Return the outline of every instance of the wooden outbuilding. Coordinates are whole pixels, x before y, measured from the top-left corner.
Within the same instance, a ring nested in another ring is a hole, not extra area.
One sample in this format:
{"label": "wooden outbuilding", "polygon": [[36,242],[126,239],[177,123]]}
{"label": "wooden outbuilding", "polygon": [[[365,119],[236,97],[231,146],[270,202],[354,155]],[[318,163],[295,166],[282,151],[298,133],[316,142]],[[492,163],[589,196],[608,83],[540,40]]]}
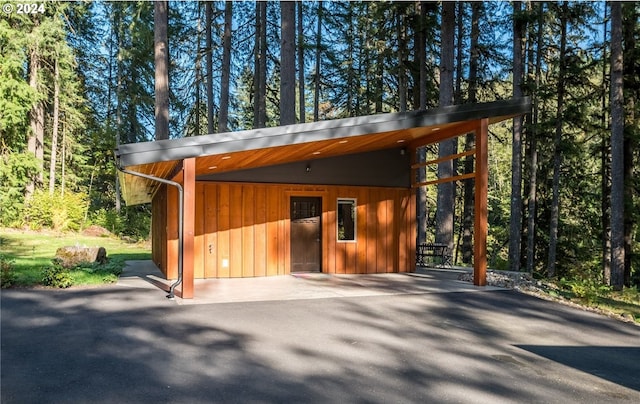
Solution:
{"label": "wooden outbuilding", "polygon": [[[178,279],[182,298],[193,298],[194,278],[248,277],[284,275],[300,271],[312,271],[336,274],[361,274],[414,271],[416,242],[416,187],[469,178],[475,178],[474,284],[486,284],[487,190],[488,176],[488,125],[527,113],[531,102],[525,98],[480,104],[471,104],[420,111],[374,115],[169,140],[122,145],[115,151],[125,201],[129,204],[152,203],[152,258],[168,279]],[[427,165],[475,154],[475,173],[418,184],[416,172]],[[474,132],[476,149],[426,163],[415,162],[417,148]]]}

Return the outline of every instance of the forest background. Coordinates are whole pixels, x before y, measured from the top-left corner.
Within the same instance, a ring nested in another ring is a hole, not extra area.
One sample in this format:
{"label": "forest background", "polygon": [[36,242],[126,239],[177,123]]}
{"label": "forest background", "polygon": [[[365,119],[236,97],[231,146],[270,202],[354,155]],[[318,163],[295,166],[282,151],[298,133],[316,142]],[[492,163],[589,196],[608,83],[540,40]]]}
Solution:
{"label": "forest background", "polygon": [[[640,258],[638,254],[640,106],[639,2],[344,2],[322,1],[280,2],[132,2],[4,2],[0,20],[0,226],[76,230],[96,223],[116,234],[138,238],[149,237],[150,206],[122,206],[112,151],[118,144],[223,132],[286,124],[528,96],[533,100],[532,113],[524,118],[490,128],[489,233],[489,267],[525,271],[542,276],[584,279],[617,287],[640,284]],[[473,182],[467,181],[452,185],[449,229],[443,219],[439,187],[423,189],[420,241],[445,237],[454,248],[455,263],[471,264]],[[471,147],[472,137],[446,146],[450,152]],[[473,169],[472,159],[452,168],[461,171]],[[423,151],[423,156],[442,153],[443,146]]]}

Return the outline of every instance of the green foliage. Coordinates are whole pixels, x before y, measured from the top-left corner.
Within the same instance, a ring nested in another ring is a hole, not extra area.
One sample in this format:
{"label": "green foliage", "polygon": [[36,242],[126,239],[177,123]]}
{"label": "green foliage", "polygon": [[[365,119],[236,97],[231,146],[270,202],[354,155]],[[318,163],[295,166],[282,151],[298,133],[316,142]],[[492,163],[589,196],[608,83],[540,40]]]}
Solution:
{"label": "green foliage", "polygon": [[100,284],[105,283],[104,279],[108,279],[108,283],[115,281],[114,275],[119,274],[127,260],[150,260],[150,254],[146,245],[126,243],[119,239],[112,237],[106,237],[85,236],[73,232],[57,233],[46,231],[6,231],[0,230],[0,247],[7,260],[13,261],[16,278],[14,286],[29,287],[41,284],[42,278],[42,269],[49,265],[58,248],[71,245],[99,245],[105,248],[108,254],[108,262],[102,266],[87,265],[82,269],[69,271],[74,285]]}
{"label": "green foliage", "polygon": [[8,20],[3,18],[0,22],[0,112],[0,131],[2,142],[0,149],[7,148],[19,150],[28,126],[27,116],[35,97],[34,92],[24,79],[26,56],[23,45],[25,40],[24,34],[10,26]]}
{"label": "green foliage", "polygon": [[636,287],[625,287],[621,293],[621,299],[626,302],[635,304],[640,305],[640,290]]}
{"label": "green foliage", "polygon": [[61,265],[59,261],[54,259],[51,266],[44,268],[42,272],[42,285],[49,286],[59,288],[68,288],[73,285],[72,277],[69,270],[65,268]]}
{"label": "green foliage", "polygon": [[24,200],[24,194],[26,186],[38,172],[38,163],[33,154],[29,153],[9,153],[0,156],[0,189],[0,226],[10,226],[19,225],[23,218]]}
{"label": "green foliage", "polygon": [[60,288],[67,288],[76,285],[93,285],[117,282],[119,276],[122,272],[124,264],[124,260],[108,260],[105,264],[93,263],[94,264],[87,263],[81,264],[71,269],[63,268],[58,259],[54,259],[51,266],[44,268],[42,272],[42,285]]}
{"label": "green foliage", "polygon": [[570,291],[575,297],[584,301],[589,304],[593,304],[597,302],[599,298],[607,296],[612,290],[610,286],[605,285],[604,286],[600,280],[590,277],[586,277],[582,279],[570,279],[562,278],[559,283],[561,287]]}
{"label": "green foliage", "polygon": [[[149,2],[49,2],[44,13],[37,15],[4,15],[0,23],[0,226],[70,229],[80,228],[88,209],[90,221],[119,235],[138,239],[148,237],[150,216],[148,206],[126,207],[117,212],[113,151],[118,137],[122,144],[149,140],[153,131],[153,4]],[[584,277],[598,278],[602,262],[602,202],[608,199],[602,187],[609,133],[607,112],[609,60],[606,54],[610,39],[591,28],[603,25],[605,6],[603,2],[534,3],[518,17],[527,21],[527,72],[524,92],[533,99],[535,115],[527,118],[523,194],[528,194],[529,154],[535,136],[538,161],[535,224],[535,271],[544,272],[549,244],[556,124],[560,122],[563,135],[558,148],[561,154],[557,273],[575,283],[574,287],[580,294]],[[319,79],[319,117],[325,119],[399,110],[400,73],[405,75],[408,109],[418,108],[420,84],[426,85],[426,105],[433,108],[438,97],[438,76],[440,9],[438,3],[425,3],[425,17],[418,17],[415,3],[391,2],[323,2],[321,36],[315,38],[319,3],[306,3],[302,24],[305,56],[302,64],[308,89],[306,109],[310,111],[316,75]],[[196,24],[203,16],[203,7],[181,2],[172,5],[170,21],[172,104],[171,137],[187,133],[196,112],[204,117],[204,106],[194,104],[196,90],[204,91],[201,71],[196,75],[194,61],[206,44]],[[511,97],[511,5],[486,2],[480,15],[478,98],[480,102]],[[511,126],[509,122],[491,126],[488,254],[491,268],[507,269],[511,188]],[[235,130],[253,127],[254,65],[255,3],[235,3],[231,79],[236,84],[231,95],[230,126]],[[58,166],[64,161],[65,175],[56,167],[57,186],[65,183],[65,198],[36,193],[25,211],[25,188],[44,167],[46,181],[52,136],[54,65],[59,67],[60,126]],[[267,73],[267,126],[277,125],[280,74],[278,66],[279,34],[278,4],[268,3],[268,40]],[[32,154],[24,153],[30,132],[29,113],[35,101],[42,101],[45,112],[44,160],[37,162]],[[639,224],[640,201],[633,191],[625,207],[632,229],[632,284],[640,284]],[[420,77],[417,36],[420,29],[426,34],[426,77]],[[217,43],[205,53],[213,55],[215,103],[220,92],[218,86],[221,48]],[[568,19],[567,57],[560,61],[558,52],[561,19]],[[637,100],[637,74],[625,78],[625,99]],[[462,66],[469,66],[469,29],[460,37]],[[466,101],[470,84],[467,67],[460,74],[460,103]],[[634,152],[629,187],[639,189],[638,154]],[[40,63],[34,88],[28,84],[33,55]],[[638,126],[631,122],[626,129],[634,140],[627,149],[637,150]],[[558,82],[565,85],[565,106],[558,114]],[[435,187],[428,187],[428,206],[430,218],[435,210]],[[461,4],[463,26],[470,27],[468,4]],[[624,15],[633,26],[637,5],[631,4]],[[534,66],[539,55],[541,72],[537,76]],[[457,204],[456,218],[462,217],[462,203]],[[315,71],[315,57],[319,58],[320,71]],[[212,27],[221,27],[219,18]],[[49,254],[38,269],[48,262]]]}
{"label": "green foliage", "polygon": [[8,288],[15,284],[17,277],[13,260],[11,260],[3,255],[0,255],[0,288]]}
{"label": "green foliage", "polygon": [[109,209],[101,208],[91,214],[91,223],[101,226],[108,230],[112,233],[121,236],[132,237],[139,240],[146,239],[149,235],[151,223],[150,218],[150,213],[147,206],[135,206],[131,207],[126,207],[119,213],[114,209]]}
{"label": "green foliage", "polygon": [[113,283],[117,282],[118,278],[122,273],[124,264],[124,261],[120,259],[108,259],[106,263],[102,264],[97,263],[89,264],[82,264],[76,267],[72,273],[74,280],[74,284],[96,284]]}
{"label": "green foliage", "polygon": [[144,205],[138,206],[127,207],[124,211],[125,215],[126,225],[122,233],[125,236],[131,237],[137,240],[144,240],[148,238],[150,234],[151,224],[151,214],[149,206]]}
{"label": "green foliage", "polygon": [[121,234],[126,225],[123,217],[114,209],[110,209],[100,208],[92,213],[91,218],[91,223],[98,225],[108,230],[114,234]]}
{"label": "green foliage", "polygon": [[50,196],[48,192],[40,191],[36,191],[27,205],[25,209],[25,214],[26,220],[30,227],[36,229],[45,227],[60,230],[78,230],[82,226],[87,208],[86,195],[79,193],[67,192],[63,195],[57,192]]}

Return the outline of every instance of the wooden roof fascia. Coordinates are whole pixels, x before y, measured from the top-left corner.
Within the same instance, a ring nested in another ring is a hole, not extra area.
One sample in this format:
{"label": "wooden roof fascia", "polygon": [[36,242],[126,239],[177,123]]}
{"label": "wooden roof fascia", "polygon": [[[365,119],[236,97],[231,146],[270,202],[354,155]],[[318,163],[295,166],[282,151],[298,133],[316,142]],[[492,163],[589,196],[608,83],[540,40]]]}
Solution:
{"label": "wooden roof fascia", "polygon": [[335,139],[343,139],[355,136],[425,127],[431,127],[459,122],[474,121],[488,117],[496,117],[500,120],[526,113],[530,108],[530,101],[527,97],[480,104],[465,104],[420,111],[412,111],[347,118],[233,132],[206,135],[186,138],[120,145],[116,150],[116,157],[123,167],[175,160],[181,160],[185,158],[252,150]]}
{"label": "wooden roof fascia", "polygon": [[[529,97],[478,104],[464,104],[428,110],[391,113],[331,120],[192,137],[121,145],[114,152],[117,164],[122,167],[164,178],[173,177],[185,158],[216,158],[228,154],[292,148],[299,150],[303,147],[311,149],[318,146],[331,148],[330,142],[360,138],[359,145],[380,141],[382,135],[396,133],[406,133],[409,139],[402,145],[413,152],[417,148],[476,131],[483,120],[494,123],[527,113],[532,106]],[[128,204],[147,203],[158,189],[158,185],[138,177],[134,180],[122,174],[122,190]],[[268,165],[256,157],[260,164],[244,164],[235,170]],[[353,153],[352,148],[345,148],[344,152],[327,154],[327,156]],[[287,159],[273,163],[278,164],[291,161]],[[304,160],[316,157],[305,156]],[[302,160],[298,155],[294,161]]]}
{"label": "wooden roof fascia", "polygon": [[461,136],[471,132],[475,131],[479,124],[479,119],[475,120],[467,121],[455,125],[434,133],[430,136],[417,139],[409,143],[409,146],[413,148],[418,148],[441,142],[448,139]]}

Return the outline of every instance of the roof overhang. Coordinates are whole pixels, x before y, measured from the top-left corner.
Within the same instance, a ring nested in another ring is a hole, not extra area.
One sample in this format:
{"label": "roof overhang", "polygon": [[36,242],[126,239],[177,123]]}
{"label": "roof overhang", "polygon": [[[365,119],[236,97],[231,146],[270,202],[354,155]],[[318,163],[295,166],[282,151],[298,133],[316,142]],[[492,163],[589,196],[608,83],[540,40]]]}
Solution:
{"label": "roof overhang", "polygon": [[[478,104],[468,104],[445,107],[428,110],[381,114],[216,134],[184,138],[122,145],[115,150],[116,162],[121,168],[157,177],[168,179],[174,176],[183,159],[196,158],[196,176],[201,175],[239,170],[398,147],[412,148],[419,144],[433,143],[470,132],[468,122],[487,118],[491,124],[529,113],[531,106],[529,97]],[[158,183],[141,177],[120,173],[123,196],[128,205],[150,202]]]}

